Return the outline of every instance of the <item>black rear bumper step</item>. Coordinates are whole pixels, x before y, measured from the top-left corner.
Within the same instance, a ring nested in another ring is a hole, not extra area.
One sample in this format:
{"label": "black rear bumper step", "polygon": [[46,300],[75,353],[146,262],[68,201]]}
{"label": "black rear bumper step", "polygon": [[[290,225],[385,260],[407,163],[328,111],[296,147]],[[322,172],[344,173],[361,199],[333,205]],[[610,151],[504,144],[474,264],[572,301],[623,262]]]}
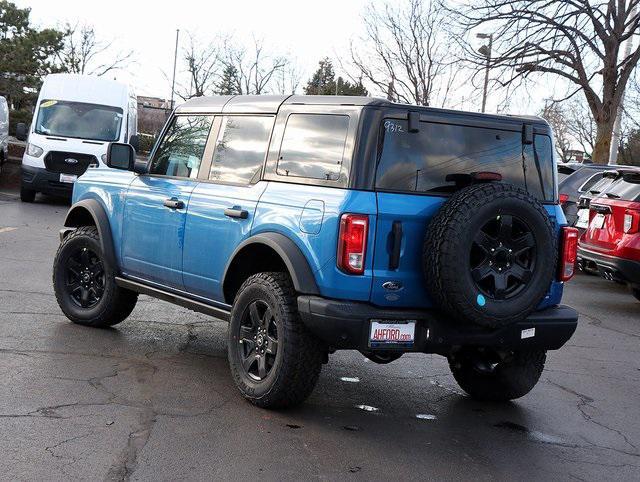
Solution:
{"label": "black rear bumper step", "polygon": [[592,251],[583,247],[578,247],[578,267],[583,270],[596,271],[606,279],[627,283],[633,286],[640,286],[640,262],[632,260],[606,255]]}
{"label": "black rear bumper step", "polygon": [[374,350],[369,344],[369,330],[371,320],[416,320],[415,340],[412,347],[400,346],[387,346],[379,349],[430,353],[447,354],[459,347],[475,346],[502,349],[520,349],[533,348],[549,350],[559,349],[570,339],[577,327],[578,314],[576,310],[562,305],[535,312],[523,321],[490,331],[475,327],[462,328],[435,310],[398,310],[376,307],[368,304],[331,300],[314,296],[299,296],[298,305],[303,322],[320,339],[334,349],[356,349],[361,351]]}

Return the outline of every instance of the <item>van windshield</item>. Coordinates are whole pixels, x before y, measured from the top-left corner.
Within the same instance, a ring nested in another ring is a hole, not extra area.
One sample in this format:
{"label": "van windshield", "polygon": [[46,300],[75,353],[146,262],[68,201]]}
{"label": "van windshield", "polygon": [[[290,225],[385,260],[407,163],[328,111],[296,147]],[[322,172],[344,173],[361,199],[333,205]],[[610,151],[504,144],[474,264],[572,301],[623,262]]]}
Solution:
{"label": "van windshield", "polygon": [[123,115],[123,110],[116,107],[85,103],[53,100],[45,100],[40,103],[35,129],[37,134],[103,141],[115,141],[119,138]]}

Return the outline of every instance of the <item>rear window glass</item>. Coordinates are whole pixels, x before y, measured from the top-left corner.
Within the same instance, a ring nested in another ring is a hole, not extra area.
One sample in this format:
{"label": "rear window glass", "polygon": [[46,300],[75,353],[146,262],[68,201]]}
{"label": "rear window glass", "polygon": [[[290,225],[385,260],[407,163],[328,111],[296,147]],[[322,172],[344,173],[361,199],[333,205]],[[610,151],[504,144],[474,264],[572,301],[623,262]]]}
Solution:
{"label": "rear window glass", "polygon": [[440,194],[450,192],[455,188],[455,182],[446,180],[447,175],[485,171],[501,173],[503,181],[529,190],[533,195],[543,199],[552,200],[554,196],[553,181],[553,154],[550,137],[535,135],[535,146],[528,146],[528,151],[523,153],[522,132],[424,122],[420,122],[420,130],[416,133],[409,133],[407,120],[388,120],[384,121],[384,139],[377,171],[376,188],[382,190]]}
{"label": "rear window glass", "polygon": [[600,194],[607,191],[609,187],[614,181],[615,179],[611,177],[604,177],[596,182],[588,191],[589,193],[594,194]]}
{"label": "rear window glass", "polygon": [[589,190],[598,182],[603,178],[603,172],[599,172],[595,174],[594,174],[585,182],[578,188],[579,192],[585,192]]}
{"label": "rear window glass", "polygon": [[614,182],[605,194],[609,197],[629,201],[640,201],[640,174],[638,175],[625,175]]}
{"label": "rear window glass", "polygon": [[343,115],[311,114],[291,114],[287,120],[277,167],[277,174],[282,176],[329,180],[338,180],[341,171],[349,124],[349,116]]}

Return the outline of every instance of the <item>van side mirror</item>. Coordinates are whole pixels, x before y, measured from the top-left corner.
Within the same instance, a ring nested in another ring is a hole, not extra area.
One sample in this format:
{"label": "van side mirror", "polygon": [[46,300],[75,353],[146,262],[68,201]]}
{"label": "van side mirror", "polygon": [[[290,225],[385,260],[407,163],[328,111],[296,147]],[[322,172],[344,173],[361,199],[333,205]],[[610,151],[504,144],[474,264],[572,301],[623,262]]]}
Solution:
{"label": "van side mirror", "polygon": [[124,170],[133,170],[136,158],[136,154],[134,148],[130,144],[120,143],[110,143],[108,147],[107,154],[106,165],[112,168]]}
{"label": "van side mirror", "polygon": [[16,139],[20,140],[21,141],[26,141],[28,136],[28,131],[27,127],[25,123],[18,123],[16,126]]}
{"label": "van side mirror", "polygon": [[131,135],[129,140],[129,144],[133,147],[136,152],[139,152],[140,144],[140,140],[138,135],[137,134],[135,135]]}

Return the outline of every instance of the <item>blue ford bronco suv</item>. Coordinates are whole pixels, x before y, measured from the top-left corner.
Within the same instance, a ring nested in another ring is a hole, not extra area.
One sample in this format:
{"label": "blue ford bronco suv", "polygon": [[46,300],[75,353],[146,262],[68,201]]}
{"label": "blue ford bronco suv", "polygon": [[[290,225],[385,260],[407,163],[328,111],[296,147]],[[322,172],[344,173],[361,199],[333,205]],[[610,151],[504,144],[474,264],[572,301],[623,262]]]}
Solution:
{"label": "blue ford bronco suv", "polygon": [[577,311],[560,304],[564,282],[572,277],[577,245],[576,230],[568,227],[558,201],[552,131],[541,118],[487,115],[397,104],[375,98],[326,96],[222,96],[189,100],[174,111],[147,161],[138,160],[130,144],[111,143],[107,157],[108,170],[90,169],[76,181],[53,269],[53,282],[59,307],[72,322],[95,327],[112,326],[126,319],[142,293],[229,321],[228,357],[233,378],[243,396],[260,407],[287,407],[303,402],[310,394],[329,355],[339,349],[355,349],[374,362],[387,364],[408,352],[435,353],[447,357],[455,379],[470,396],[486,400],[508,400],[524,396],[535,386],[543,370],[547,351],[561,348],[577,329]]}

